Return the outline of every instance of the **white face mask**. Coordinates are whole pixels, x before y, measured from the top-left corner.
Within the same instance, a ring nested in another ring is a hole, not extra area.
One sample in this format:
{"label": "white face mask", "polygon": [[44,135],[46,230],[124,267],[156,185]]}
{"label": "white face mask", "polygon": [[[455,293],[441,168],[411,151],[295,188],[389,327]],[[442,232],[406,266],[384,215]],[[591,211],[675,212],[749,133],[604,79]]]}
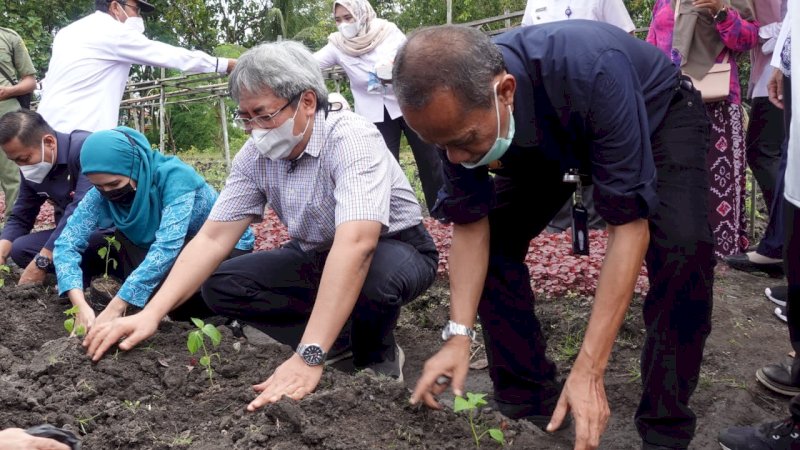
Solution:
{"label": "white face mask", "polygon": [[337,28],[342,35],[345,39],[351,39],[357,36],[359,32],[360,28],[360,24],[356,21],[354,22],[340,23]]}
{"label": "white face mask", "polygon": [[53,167],[53,162],[47,162],[44,158],[44,141],[42,138],[41,147],[41,153],[42,159],[39,163],[21,166],[20,165],[20,170],[24,178],[28,181],[38,184],[42,183]]}
{"label": "white face mask", "polygon": [[302,140],[311,121],[309,120],[304,130],[299,135],[294,135],[293,132],[295,117],[299,109],[299,104],[294,115],[283,124],[273,129],[253,129],[251,133],[257,148],[262,155],[273,161],[287,158],[291,152]]}
{"label": "white face mask", "polygon": [[142,17],[130,17],[122,6],[122,11],[126,18],[122,25],[124,25],[131,28],[139,33],[144,33],[145,29],[145,25]]}
{"label": "white face mask", "polygon": [[145,29],[145,24],[142,17],[129,17],[123,24],[131,28],[139,33],[144,33]]}

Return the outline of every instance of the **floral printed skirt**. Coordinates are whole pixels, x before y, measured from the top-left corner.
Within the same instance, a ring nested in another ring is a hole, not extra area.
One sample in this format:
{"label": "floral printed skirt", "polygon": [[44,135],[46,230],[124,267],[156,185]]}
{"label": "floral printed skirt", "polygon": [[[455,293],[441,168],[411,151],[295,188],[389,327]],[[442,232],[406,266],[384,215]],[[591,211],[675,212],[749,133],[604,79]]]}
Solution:
{"label": "floral printed skirt", "polygon": [[743,126],[743,116],[741,106],[727,101],[721,101],[706,104],[708,114],[711,121],[710,144],[707,160],[710,178],[709,219],[712,228],[715,245],[715,256],[720,257],[741,253],[747,249],[749,242],[746,232],[745,195],[746,183],[745,166],[746,162],[745,151],[745,138]]}

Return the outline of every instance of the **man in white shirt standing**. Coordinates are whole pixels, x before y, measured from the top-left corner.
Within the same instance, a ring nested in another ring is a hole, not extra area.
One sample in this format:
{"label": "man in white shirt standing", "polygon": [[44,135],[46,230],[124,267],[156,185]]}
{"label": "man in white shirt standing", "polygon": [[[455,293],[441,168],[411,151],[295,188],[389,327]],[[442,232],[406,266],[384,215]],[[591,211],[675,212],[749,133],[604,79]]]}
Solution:
{"label": "man in white shirt standing", "polygon": [[630,33],[634,31],[635,27],[622,0],[528,0],[522,21],[522,25],[533,25],[561,20],[576,19],[584,19],[605,22],[616,26]]}
{"label": "man in white shirt standing", "polygon": [[77,129],[91,131],[110,129],[118,125],[119,109],[132,64],[138,64],[177,69],[190,73],[231,72],[237,60],[211,56],[201,51],[193,51],[151,40],[144,36],[144,24],[141,14],[154,11],[154,6],[146,0],[95,0],[95,12],[76,21],[62,29],[55,35],[49,67],[43,82],[42,98],[37,110],[56,131],[68,133]]}

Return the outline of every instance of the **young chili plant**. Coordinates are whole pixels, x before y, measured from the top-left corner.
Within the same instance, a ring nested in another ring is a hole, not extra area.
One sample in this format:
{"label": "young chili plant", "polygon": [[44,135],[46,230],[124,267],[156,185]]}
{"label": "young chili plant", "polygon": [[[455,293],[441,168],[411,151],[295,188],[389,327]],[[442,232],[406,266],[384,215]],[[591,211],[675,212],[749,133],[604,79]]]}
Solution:
{"label": "young chili plant", "polygon": [[71,337],[73,335],[84,336],[86,332],[85,326],[81,325],[75,326],[75,322],[80,308],[76,305],[63,312],[68,318],[64,322],[64,327]]}
{"label": "young chili plant", "polygon": [[106,246],[99,248],[97,252],[100,258],[104,259],[105,263],[105,270],[103,278],[108,278],[109,263],[112,265],[113,269],[117,268],[118,264],[117,260],[111,256],[111,252],[112,246],[118,253],[121,248],[121,243],[115,239],[113,235],[111,236],[105,236],[104,238],[106,241]]}
{"label": "young chili plant", "polygon": [[504,446],[505,444],[505,439],[503,431],[498,428],[490,428],[480,431],[478,426],[475,422],[475,416],[478,408],[487,404],[485,399],[486,394],[479,394],[467,392],[466,397],[456,396],[454,403],[454,412],[467,411],[468,422],[472,433],[476,448],[479,448],[481,439],[487,434],[494,440]]}
{"label": "young chili plant", "polygon": [[218,353],[210,353],[205,341],[206,336],[210,341],[214,349],[219,346],[222,337],[220,332],[214,325],[205,323],[201,320],[196,318],[191,318],[191,320],[197,328],[188,334],[187,345],[189,352],[193,355],[202,349],[203,355],[200,357],[199,364],[204,367],[208,376],[210,382],[213,386],[213,374],[212,359],[215,355],[219,361],[220,357]]}

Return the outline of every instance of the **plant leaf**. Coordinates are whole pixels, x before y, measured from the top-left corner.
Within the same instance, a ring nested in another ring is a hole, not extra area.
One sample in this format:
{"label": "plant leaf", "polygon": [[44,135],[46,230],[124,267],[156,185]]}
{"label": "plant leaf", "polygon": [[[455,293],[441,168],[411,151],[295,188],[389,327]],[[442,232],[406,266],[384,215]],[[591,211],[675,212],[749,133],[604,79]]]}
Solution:
{"label": "plant leaf", "polygon": [[205,324],[202,329],[203,333],[208,336],[211,340],[214,347],[219,346],[222,336],[218,329],[212,324]]}
{"label": "plant leaf", "polygon": [[199,363],[204,367],[209,367],[211,363],[210,357],[205,355],[200,358]]}
{"label": "plant leaf", "polygon": [[111,243],[114,248],[119,252],[121,248],[121,243],[118,241],[114,239]]}
{"label": "plant leaf", "polygon": [[97,252],[100,257],[104,259],[105,259],[106,256],[108,251],[106,247],[100,247]]}
{"label": "plant leaf", "polygon": [[202,329],[204,326],[205,325],[203,321],[199,319],[195,318],[191,318],[191,320],[195,326],[199,329]]}
{"label": "plant leaf", "polygon": [[77,305],[75,305],[65,311],[64,312],[65,315],[72,316],[76,315],[78,313],[79,309]]}
{"label": "plant leaf", "polygon": [[505,445],[505,441],[504,434],[500,429],[494,428],[490,428],[488,432],[491,438],[500,443],[504,445]]}
{"label": "plant leaf", "polygon": [[486,405],[487,402],[483,399],[487,394],[479,394],[468,392],[467,395],[468,403],[474,407]]}
{"label": "plant leaf", "polygon": [[202,345],[203,338],[199,331],[193,331],[188,335],[187,345],[188,349],[191,354],[195,354],[199,349]]}
{"label": "plant leaf", "polygon": [[116,270],[118,265],[117,260],[113,258],[110,258],[110,261],[112,264],[113,269]]}
{"label": "plant leaf", "polygon": [[71,334],[74,328],[74,324],[75,320],[74,318],[69,318],[64,321],[64,328],[65,328],[67,332]]}
{"label": "plant leaf", "polygon": [[454,400],[454,412],[459,412],[464,410],[468,410],[473,408],[466,399],[460,396],[456,396]]}
{"label": "plant leaf", "polygon": [[86,332],[86,330],[84,326],[83,325],[79,325],[76,330],[76,335],[79,336],[84,336]]}

